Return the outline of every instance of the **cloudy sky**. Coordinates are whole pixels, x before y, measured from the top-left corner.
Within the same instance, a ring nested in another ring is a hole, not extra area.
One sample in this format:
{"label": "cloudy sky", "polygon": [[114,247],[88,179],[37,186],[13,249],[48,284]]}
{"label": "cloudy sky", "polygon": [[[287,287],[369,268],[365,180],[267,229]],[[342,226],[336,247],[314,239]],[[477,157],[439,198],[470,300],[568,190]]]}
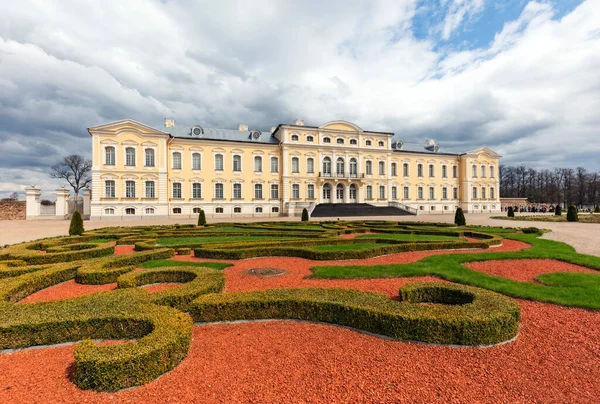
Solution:
{"label": "cloudy sky", "polygon": [[0,0],[0,196],[35,183],[48,193],[59,185],[47,176],[49,166],[67,154],[90,155],[91,144],[86,128],[127,117],[160,128],[165,117],[174,117],[178,125],[235,128],[239,122],[261,130],[299,118],[314,126],[336,118],[351,121],[366,129],[399,132],[407,142],[420,142],[433,137],[447,150],[465,151],[485,144],[504,156],[503,163],[546,167],[583,165],[592,171],[600,168],[600,0],[525,1],[521,0],[267,1],[192,1]]}

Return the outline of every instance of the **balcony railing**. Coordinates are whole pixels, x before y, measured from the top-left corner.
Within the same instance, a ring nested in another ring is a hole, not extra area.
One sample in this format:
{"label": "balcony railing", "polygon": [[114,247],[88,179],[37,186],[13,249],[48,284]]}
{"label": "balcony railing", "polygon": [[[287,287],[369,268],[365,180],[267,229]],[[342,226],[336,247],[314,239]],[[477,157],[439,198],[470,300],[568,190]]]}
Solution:
{"label": "balcony railing", "polygon": [[364,173],[352,173],[348,172],[344,173],[332,172],[331,173],[319,172],[319,177],[322,178],[333,178],[352,179],[365,178],[365,177]]}

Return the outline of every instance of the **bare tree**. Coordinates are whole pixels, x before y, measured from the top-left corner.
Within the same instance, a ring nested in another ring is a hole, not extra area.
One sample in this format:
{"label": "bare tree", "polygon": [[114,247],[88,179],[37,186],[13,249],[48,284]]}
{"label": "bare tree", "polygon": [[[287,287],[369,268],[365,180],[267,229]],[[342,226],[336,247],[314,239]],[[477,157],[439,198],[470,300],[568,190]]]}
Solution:
{"label": "bare tree", "polygon": [[7,197],[2,199],[2,201],[18,201],[19,197],[19,196],[17,192],[13,192]]}
{"label": "bare tree", "polygon": [[52,171],[50,174],[51,178],[63,179],[67,181],[74,191],[75,195],[78,195],[80,190],[91,183],[91,171],[92,163],[90,159],[85,159],[81,156],[77,155],[70,155],[65,157],[60,161],[51,167]]}

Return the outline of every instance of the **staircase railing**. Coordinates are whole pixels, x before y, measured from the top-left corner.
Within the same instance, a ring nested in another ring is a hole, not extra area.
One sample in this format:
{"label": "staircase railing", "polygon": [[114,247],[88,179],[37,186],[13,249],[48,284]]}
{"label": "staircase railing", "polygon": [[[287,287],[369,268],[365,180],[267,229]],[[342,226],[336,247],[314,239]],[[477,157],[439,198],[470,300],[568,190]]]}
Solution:
{"label": "staircase railing", "polygon": [[311,216],[313,212],[316,207],[317,204],[315,202],[311,202],[308,207],[307,209],[309,217]]}
{"label": "staircase railing", "polygon": [[418,215],[418,210],[405,204],[393,201],[389,201],[387,206],[389,206],[401,209],[406,211],[409,213],[414,215]]}

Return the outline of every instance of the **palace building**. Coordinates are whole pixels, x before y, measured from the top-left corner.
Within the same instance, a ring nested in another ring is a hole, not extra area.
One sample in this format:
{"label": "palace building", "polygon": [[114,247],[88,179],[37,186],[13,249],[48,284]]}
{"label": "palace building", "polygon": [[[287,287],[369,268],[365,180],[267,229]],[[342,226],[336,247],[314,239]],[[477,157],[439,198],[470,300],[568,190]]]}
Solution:
{"label": "palace building", "polygon": [[165,119],[165,128],[157,129],[132,120],[124,120],[89,128],[93,146],[91,217],[95,219],[194,216],[202,209],[210,217],[254,216],[264,217],[300,215],[304,207],[311,211],[319,204],[338,204],[365,203],[377,206],[391,206],[415,214],[452,214],[458,206],[466,212],[500,212],[498,168],[500,156],[486,147],[463,153],[446,152],[432,139],[420,145],[405,143],[395,133],[368,131],[346,121],[333,121],[320,126],[306,126],[300,119],[291,124],[281,124],[267,132],[249,130],[247,125],[240,124],[237,130],[206,128],[199,125],[178,126],[173,119]]}

